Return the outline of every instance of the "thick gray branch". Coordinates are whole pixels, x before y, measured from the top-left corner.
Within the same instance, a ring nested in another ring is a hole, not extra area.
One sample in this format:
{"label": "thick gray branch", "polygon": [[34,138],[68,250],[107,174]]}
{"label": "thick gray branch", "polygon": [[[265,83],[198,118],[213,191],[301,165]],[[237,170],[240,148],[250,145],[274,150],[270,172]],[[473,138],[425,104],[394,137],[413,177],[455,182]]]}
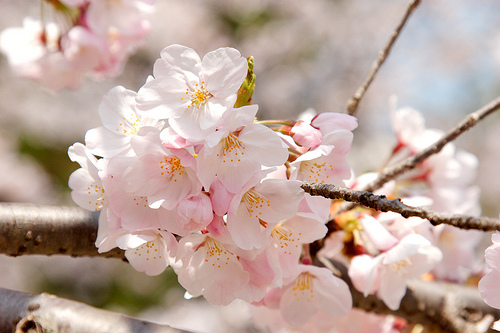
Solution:
{"label": "thick gray branch", "polygon": [[98,253],[95,243],[98,225],[97,220],[99,214],[94,214],[77,207],[60,207],[13,203],[0,203],[0,252],[12,256],[28,254],[39,254],[43,255],[64,254],[74,256],[98,256],[124,258],[124,251],[117,248],[102,254]]}
{"label": "thick gray branch", "polygon": [[385,212],[390,211],[398,213],[406,218],[411,217],[418,217],[429,220],[433,225],[446,224],[454,226],[463,229],[470,229],[486,231],[500,230],[500,219],[454,214],[453,215],[436,212],[426,207],[413,207],[406,205],[399,199],[391,200],[382,195],[376,195],[367,191],[361,191],[351,190],[347,188],[335,187],[335,185],[315,183],[305,183],[301,186],[307,193],[317,196],[321,196],[332,199],[341,199],[347,201],[356,203],[375,210]]}
{"label": "thick gray branch", "polygon": [[374,313],[399,316],[414,324],[419,323],[428,327],[438,327],[441,332],[456,333],[468,332],[473,333],[488,332],[491,324],[494,320],[500,319],[500,310],[489,307],[482,300],[479,293],[475,288],[442,282],[430,282],[415,280],[409,282],[406,294],[402,300],[400,308],[395,311],[391,310],[379,299],[375,296],[371,295],[364,297],[362,293],[356,290],[348,276],[346,267],[337,262],[333,262],[334,266],[341,271],[343,280],[347,282],[353,296],[353,306]]}
{"label": "thick gray branch", "polygon": [[116,313],[92,307],[82,303],[61,298],[45,293],[39,295],[26,293],[0,288],[0,332],[48,332],[81,333],[85,332],[102,333],[116,332],[125,333],[181,333],[186,331],[133,318]]}

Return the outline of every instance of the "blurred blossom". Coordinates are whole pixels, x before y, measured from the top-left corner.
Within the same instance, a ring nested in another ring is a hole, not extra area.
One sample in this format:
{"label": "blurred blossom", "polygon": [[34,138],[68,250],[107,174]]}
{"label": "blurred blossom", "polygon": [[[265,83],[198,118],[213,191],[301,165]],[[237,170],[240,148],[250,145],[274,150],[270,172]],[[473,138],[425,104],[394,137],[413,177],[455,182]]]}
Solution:
{"label": "blurred blossom", "polygon": [[[79,87],[84,75],[88,73],[97,78],[107,78],[116,76],[121,73],[125,62],[130,54],[139,46],[150,27],[145,15],[153,2],[137,0],[113,1],[104,0],[70,1],[41,1],[41,20],[36,20],[26,16],[23,22],[23,27],[9,27],[0,32],[0,49],[6,56],[14,72],[18,75],[40,81],[50,91],[57,92],[65,88],[75,89]],[[47,22],[43,14],[47,15],[47,11],[55,17],[54,22]]]}

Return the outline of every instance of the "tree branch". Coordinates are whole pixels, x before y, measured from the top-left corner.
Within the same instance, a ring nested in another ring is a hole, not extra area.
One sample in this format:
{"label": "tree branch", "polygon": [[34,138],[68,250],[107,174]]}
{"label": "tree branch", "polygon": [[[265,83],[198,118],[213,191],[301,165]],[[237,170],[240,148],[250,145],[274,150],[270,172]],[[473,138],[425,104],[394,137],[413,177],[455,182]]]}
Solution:
{"label": "tree branch", "polygon": [[408,20],[411,14],[416,7],[420,4],[420,0],[411,0],[408,5],[406,11],[404,15],[391,35],[389,39],[384,46],[378,53],[377,57],[372,64],[369,72],[365,80],[348,102],[347,105],[346,113],[355,116],[359,103],[363,97],[366,91],[373,80],[378,71],[381,66],[385,61],[389,54],[394,44],[402,29]]}
{"label": "tree branch", "polygon": [[39,254],[43,255],[64,254],[74,256],[95,256],[114,257],[124,259],[124,251],[117,248],[105,253],[100,254],[95,246],[98,224],[98,215],[77,207],[60,207],[13,203],[0,203],[0,252],[12,256],[28,254]]}
{"label": "tree branch", "polygon": [[500,310],[492,308],[486,305],[475,288],[442,282],[429,282],[418,280],[409,281],[406,294],[402,300],[400,308],[395,311],[389,309],[384,302],[373,295],[366,297],[354,287],[347,273],[347,267],[337,262],[331,262],[342,274],[341,278],[348,284],[353,297],[353,306],[367,311],[385,315],[393,315],[404,318],[409,322],[414,324],[419,323],[426,326],[439,328],[443,332],[453,333],[472,332],[476,333],[494,331],[488,330],[493,321],[500,319]]}
{"label": "tree branch", "polygon": [[446,214],[437,212],[425,207],[413,207],[403,204],[399,198],[394,200],[388,199],[383,195],[376,195],[367,191],[361,191],[351,190],[347,188],[335,187],[335,185],[315,183],[303,183],[302,188],[308,193],[315,196],[321,196],[332,199],[342,199],[346,201],[353,202],[375,210],[385,212],[390,211],[398,213],[406,218],[411,217],[418,217],[429,220],[433,225],[446,224],[454,226],[463,229],[470,229],[488,231],[500,230],[500,219],[454,214]]}
{"label": "tree branch", "polygon": [[67,333],[86,332],[104,333],[113,332],[142,333],[179,333],[188,331],[176,329],[166,325],[161,325],[150,322],[129,317],[116,313],[92,307],[82,303],[61,298],[45,293],[39,295],[26,293],[0,288],[0,332],[63,332]]}
{"label": "tree branch", "polygon": [[[78,208],[39,206],[23,204],[10,204],[2,203],[0,207],[0,251],[11,255],[34,254],[63,254],[75,256],[94,256],[99,255],[94,245],[97,228],[97,220],[95,215]],[[341,270],[343,279],[350,285],[355,307],[381,314],[390,314],[402,317],[413,323],[438,326],[447,332],[462,332],[467,328],[471,332],[485,332],[493,320],[500,319],[500,311],[486,306],[475,289],[446,283],[416,281],[412,281],[398,311],[389,310],[382,301],[371,295],[366,298],[354,288],[348,277],[346,268],[336,263],[337,268]],[[181,332],[174,329],[149,323],[91,307],[77,302],[61,299],[47,294],[37,295],[27,294],[0,288],[0,331],[14,331],[12,327],[44,327],[49,329],[55,325],[68,325],[68,332],[106,332],[110,331],[131,332]],[[359,195],[359,204],[388,198],[376,198],[372,193],[335,188],[327,185],[304,183],[303,187],[308,193],[334,198],[353,199]],[[124,258],[118,252],[112,255],[104,254],[109,257]],[[48,313],[52,315],[53,321],[48,321]],[[19,251],[20,246],[25,250]]]}

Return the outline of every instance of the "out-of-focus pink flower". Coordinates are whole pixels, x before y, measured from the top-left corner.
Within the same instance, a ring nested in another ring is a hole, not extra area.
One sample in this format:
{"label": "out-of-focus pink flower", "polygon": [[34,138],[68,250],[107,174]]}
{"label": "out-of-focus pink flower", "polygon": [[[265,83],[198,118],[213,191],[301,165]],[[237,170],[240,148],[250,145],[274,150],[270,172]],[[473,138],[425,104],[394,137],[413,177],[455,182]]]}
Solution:
{"label": "out-of-focus pink flower", "polygon": [[[79,87],[85,74],[90,74],[98,78],[111,77],[120,74],[128,57],[142,42],[145,35],[149,30],[149,24],[145,18],[145,14],[151,6],[151,1],[131,0],[122,1],[94,0],[65,0],[60,4],[53,6],[55,21],[46,24],[27,18],[23,21],[23,28],[8,28],[0,33],[0,50],[6,55],[12,68],[18,75],[38,80],[49,90],[55,92],[65,88],[75,89]],[[55,22],[68,22],[64,25]]]}
{"label": "out-of-focus pink flower", "polygon": [[492,242],[493,244],[488,247],[485,252],[485,259],[488,271],[488,272],[479,282],[478,289],[485,303],[494,308],[500,308],[500,290],[499,286],[500,278],[500,233],[498,232],[492,235]]}
{"label": "out-of-focus pink flower", "polygon": [[415,234],[410,234],[402,239],[399,243],[389,250],[373,258],[368,255],[362,255],[354,257],[349,268],[349,275],[355,287],[359,290],[363,292],[365,296],[376,293],[381,300],[392,310],[398,309],[401,301],[406,291],[406,282],[410,279],[417,278],[433,269],[436,264],[442,259],[442,252],[436,247],[432,246],[430,242],[422,236]]}
{"label": "out-of-focus pink flower", "polygon": [[339,278],[333,275],[331,271],[325,268],[308,265],[300,265],[300,274],[292,283],[287,286],[283,287],[284,291],[280,303],[280,309],[281,315],[285,322],[293,326],[302,326],[318,311],[324,312],[330,315],[339,317],[344,316],[352,309],[352,297],[349,288],[345,282]]}

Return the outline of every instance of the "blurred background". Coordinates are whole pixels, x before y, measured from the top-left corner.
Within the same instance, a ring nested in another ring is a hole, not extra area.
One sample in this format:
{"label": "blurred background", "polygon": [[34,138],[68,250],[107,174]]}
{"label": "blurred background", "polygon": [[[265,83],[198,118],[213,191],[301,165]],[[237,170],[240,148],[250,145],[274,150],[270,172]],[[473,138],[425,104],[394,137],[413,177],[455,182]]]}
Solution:
{"label": "blurred background", "polygon": [[[97,82],[88,78],[79,90],[49,94],[39,83],[17,77],[12,73],[4,56],[0,57],[0,201],[23,202],[58,205],[73,205],[67,183],[69,175],[80,166],[67,158],[67,148],[75,142],[83,142],[87,130],[101,125],[96,108],[108,90],[117,85],[137,91],[144,83],[164,46],[177,43],[191,47],[201,55],[222,46],[236,47],[244,56],[253,55],[257,80],[253,102],[259,105],[259,119],[293,118],[311,106],[318,112],[342,112],[348,100],[364,79],[372,62],[405,11],[407,0],[244,0],[160,0],[150,18],[152,28],[143,45],[129,60],[122,75],[112,80]],[[389,98],[395,95],[399,107],[408,106],[423,112],[428,127],[448,130],[466,116],[500,95],[500,2],[496,0],[424,0],[415,11],[358,109],[359,122],[349,160],[356,174],[378,169],[388,156],[396,140],[391,129],[389,114]],[[186,301],[173,273],[169,271],[157,277],[148,277],[118,260],[36,256],[12,258],[0,255],[0,286],[28,292],[47,292],[138,317],[211,332],[258,332],[252,326],[250,312],[244,304],[236,302],[227,308],[213,307],[200,300]],[[457,140],[457,146],[478,156],[480,163],[476,185],[481,186],[483,215],[498,217],[500,197],[500,115],[494,114]],[[40,1],[0,0],[0,29],[21,25],[24,16],[40,17]]]}

